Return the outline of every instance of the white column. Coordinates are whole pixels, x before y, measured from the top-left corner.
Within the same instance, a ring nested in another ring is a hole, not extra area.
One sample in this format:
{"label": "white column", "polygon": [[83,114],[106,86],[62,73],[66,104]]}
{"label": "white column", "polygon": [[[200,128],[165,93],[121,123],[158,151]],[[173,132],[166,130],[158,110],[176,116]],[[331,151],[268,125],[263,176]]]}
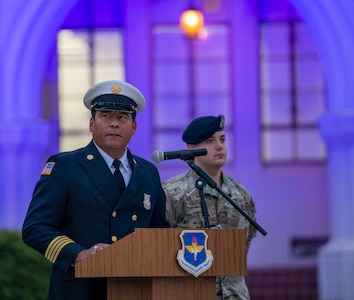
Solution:
{"label": "white column", "polygon": [[320,250],[318,258],[318,272],[319,292],[321,300],[350,300],[354,299],[354,192],[354,109],[325,115],[320,120],[320,130],[328,148],[328,156],[329,190],[330,198],[328,209],[329,213],[330,239],[328,243]]}
{"label": "white column", "polygon": [[49,123],[40,122],[36,122],[24,124],[17,122],[0,122],[0,189],[1,193],[0,228],[4,228],[17,230],[21,228],[33,191],[35,183],[39,178],[41,170],[44,164],[44,156],[48,147],[50,138],[50,128]]}
{"label": "white column", "polygon": [[[38,179],[44,163],[43,161],[47,155],[48,145],[53,144],[53,140],[57,140],[55,129],[56,115],[46,116],[42,113],[44,100],[42,92],[43,82],[50,52],[58,29],[70,10],[78,0],[58,0],[54,1],[40,0],[25,1],[27,0],[5,1],[0,0],[0,89],[1,93],[0,150],[0,229],[20,229],[30,200],[35,183]],[[48,121],[42,121],[45,117]]]}

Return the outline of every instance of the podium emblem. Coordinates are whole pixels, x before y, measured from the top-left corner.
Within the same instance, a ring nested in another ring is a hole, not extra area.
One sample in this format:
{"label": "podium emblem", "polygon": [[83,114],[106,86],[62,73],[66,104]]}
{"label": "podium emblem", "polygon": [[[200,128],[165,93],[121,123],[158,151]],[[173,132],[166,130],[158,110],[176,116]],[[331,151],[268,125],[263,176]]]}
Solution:
{"label": "podium emblem", "polygon": [[212,266],[213,257],[211,251],[207,249],[207,242],[208,236],[205,231],[201,230],[185,230],[179,235],[182,245],[182,249],[178,251],[177,260],[181,268],[187,272],[197,277],[201,274],[208,270]]}

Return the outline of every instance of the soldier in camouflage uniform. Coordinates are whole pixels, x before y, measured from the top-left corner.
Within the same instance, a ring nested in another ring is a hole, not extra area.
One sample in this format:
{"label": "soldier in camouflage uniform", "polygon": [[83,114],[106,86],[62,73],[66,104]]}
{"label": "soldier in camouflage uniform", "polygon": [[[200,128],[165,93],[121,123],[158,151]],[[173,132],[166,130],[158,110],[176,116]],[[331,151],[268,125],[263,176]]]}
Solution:
{"label": "soldier in camouflage uniform", "polygon": [[[186,129],[183,134],[183,139],[189,149],[198,148],[206,148],[208,152],[206,156],[197,156],[194,158],[195,164],[202,168],[232,200],[236,202],[250,217],[255,218],[255,205],[249,192],[240,184],[222,172],[222,168],[226,161],[227,157],[227,149],[225,141],[224,122],[224,116],[215,117],[211,116],[196,118]],[[201,208],[199,190],[195,187],[195,183],[199,176],[192,169],[186,173],[177,176],[163,183],[163,187],[165,191],[167,199],[167,218],[171,227],[190,228],[205,228],[205,222]],[[216,226],[222,228],[234,228],[247,229],[247,251],[249,248],[251,240],[256,234],[256,229],[225,199],[215,190],[206,185],[203,190],[208,210],[210,227]],[[229,300],[240,299],[250,299],[249,293],[243,276],[225,276],[217,278],[216,286],[217,294],[217,299]]]}

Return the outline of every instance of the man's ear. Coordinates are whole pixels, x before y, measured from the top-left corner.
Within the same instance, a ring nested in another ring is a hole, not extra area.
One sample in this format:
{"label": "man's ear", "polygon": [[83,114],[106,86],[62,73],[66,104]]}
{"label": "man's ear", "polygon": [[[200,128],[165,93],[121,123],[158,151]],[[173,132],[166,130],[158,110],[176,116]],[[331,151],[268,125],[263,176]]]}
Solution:
{"label": "man's ear", "polygon": [[89,129],[91,133],[92,131],[93,123],[94,121],[92,117],[91,116],[89,123]]}
{"label": "man's ear", "polygon": [[137,129],[137,124],[136,120],[134,120],[132,125],[134,133],[135,133],[135,132]]}

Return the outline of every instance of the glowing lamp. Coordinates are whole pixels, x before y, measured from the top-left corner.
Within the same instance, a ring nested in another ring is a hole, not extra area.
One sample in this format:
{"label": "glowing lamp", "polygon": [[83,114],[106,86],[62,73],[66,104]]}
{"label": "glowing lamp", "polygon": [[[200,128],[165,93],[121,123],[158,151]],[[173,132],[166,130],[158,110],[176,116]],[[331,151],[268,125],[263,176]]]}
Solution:
{"label": "glowing lamp", "polygon": [[191,38],[195,38],[199,36],[202,31],[204,24],[204,20],[203,15],[200,11],[196,10],[185,10],[181,16],[180,21],[180,25],[186,35]]}

